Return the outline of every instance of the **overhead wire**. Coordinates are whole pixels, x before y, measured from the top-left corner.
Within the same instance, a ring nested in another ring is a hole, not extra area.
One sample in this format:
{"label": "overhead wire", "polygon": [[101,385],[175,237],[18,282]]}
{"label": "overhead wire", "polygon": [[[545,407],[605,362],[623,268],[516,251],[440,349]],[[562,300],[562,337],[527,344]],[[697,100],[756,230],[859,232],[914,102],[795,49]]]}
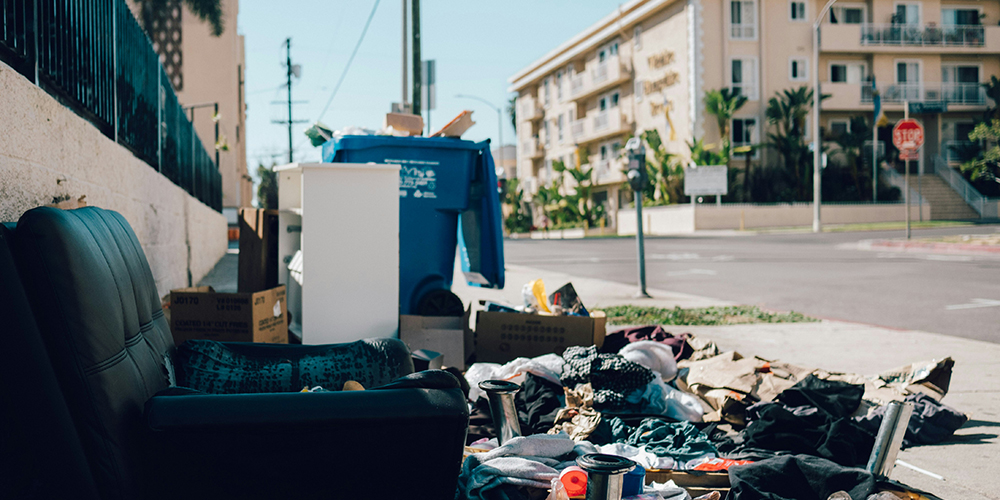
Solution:
{"label": "overhead wire", "polygon": [[329,108],[332,102],[343,82],[362,43],[381,0],[375,0],[372,10],[365,24],[360,36],[344,69],[337,83],[323,109],[316,120],[317,122],[321,120]]}

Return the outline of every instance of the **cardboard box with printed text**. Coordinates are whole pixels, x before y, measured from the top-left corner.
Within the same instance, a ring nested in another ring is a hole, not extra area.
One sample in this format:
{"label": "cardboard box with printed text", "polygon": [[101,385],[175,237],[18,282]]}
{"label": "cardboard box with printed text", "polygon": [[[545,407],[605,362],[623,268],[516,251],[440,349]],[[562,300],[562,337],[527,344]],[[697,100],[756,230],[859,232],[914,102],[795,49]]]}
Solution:
{"label": "cardboard box with printed text", "polygon": [[275,288],[254,293],[217,293],[210,287],[198,287],[172,290],[170,296],[170,322],[172,334],[177,345],[187,340],[196,339],[243,342],[288,343],[286,288],[282,285]]}
{"label": "cardboard box with printed text", "polygon": [[505,363],[519,357],[534,357],[552,353],[561,354],[569,346],[602,346],[606,332],[606,317],[602,311],[591,311],[591,317],[575,316],[562,316],[478,311],[476,320],[475,341],[476,362],[487,362]]}

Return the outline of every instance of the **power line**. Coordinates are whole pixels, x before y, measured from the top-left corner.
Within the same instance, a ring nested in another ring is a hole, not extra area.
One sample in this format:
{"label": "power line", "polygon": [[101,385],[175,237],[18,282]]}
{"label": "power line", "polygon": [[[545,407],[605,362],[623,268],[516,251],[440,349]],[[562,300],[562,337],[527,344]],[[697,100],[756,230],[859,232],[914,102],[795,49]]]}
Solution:
{"label": "power line", "polygon": [[381,0],[376,0],[357,43],[337,83],[321,113],[317,119],[317,122],[322,119],[329,107],[338,91],[346,76],[365,36],[379,4]]}

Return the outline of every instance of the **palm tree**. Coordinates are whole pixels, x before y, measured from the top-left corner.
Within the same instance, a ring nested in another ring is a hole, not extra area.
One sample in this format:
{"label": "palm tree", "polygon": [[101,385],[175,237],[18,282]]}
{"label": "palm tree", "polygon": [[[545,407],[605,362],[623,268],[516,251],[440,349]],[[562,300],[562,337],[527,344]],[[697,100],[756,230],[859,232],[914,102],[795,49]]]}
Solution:
{"label": "palm tree", "polygon": [[677,160],[675,156],[667,151],[656,129],[643,131],[641,137],[653,155],[653,159],[647,161],[647,171],[654,188],[651,199],[658,205],[662,205],[674,203],[680,203],[682,195],[683,167]]}
{"label": "palm tree", "polygon": [[730,127],[731,121],[736,112],[747,102],[747,97],[732,89],[728,88],[708,91],[704,99],[707,111],[711,114],[716,117],[720,133],[720,144],[724,151],[728,151],[730,143]]}
{"label": "palm tree", "polygon": [[185,4],[191,12],[201,20],[210,24],[212,36],[219,37],[224,32],[223,13],[220,0],[168,0],[135,0],[141,10],[140,20],[144,29],[149,33],[154,24],[153,20],[160,16],[160,14],[172,8],[175,2]]}
{"label": "palm tree", "polygon": [[[769,99],[765,113],[768,123],[775,127],[776,131],[767,133],[768,144],[778,150],[784,160],[784,166],[794,179],[798,198],[804,201],[808,192],[807,181],[811,178],[803,169],[808,167],[803,160],[808,156],[808,147],[804,141],[806,117],[812,108],[813,90],[806,86],[802,86],[797,89],[787,89]],[[822,100],[829,96],[821,96]]]}
{"label": "palm tree", "polygon": [[987,121],[997,118],[1000,118],[1000,80],[994,74],[987,83],[983,83],[982,85],[985,89],[986,94],[993,102],[993,106],[987,109],[985,113],[985,117]]}

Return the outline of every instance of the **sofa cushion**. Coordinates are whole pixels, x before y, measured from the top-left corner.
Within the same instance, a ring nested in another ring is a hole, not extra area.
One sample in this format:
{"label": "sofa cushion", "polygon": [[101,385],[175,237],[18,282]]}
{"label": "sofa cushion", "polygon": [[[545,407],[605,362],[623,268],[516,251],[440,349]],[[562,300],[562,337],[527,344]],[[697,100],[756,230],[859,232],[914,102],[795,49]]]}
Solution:
{"label": "sofa cushion", "polygon": [[127,221],[118,213],[93,207],[69,210],[42,207],[27,211],[14,229],[13,245],[15,260],[43,340],[101,496],[106,499],[129,499],[138,497],[138,479],[147,433],[142,416],[144,404],[152,395],[169,386],[169,369],[173,343],[151,272],[140,244]]}
{"label": "sofa cushion", "polygon": [[230,343],[202,340],[187,341],[178,347],[175,358],[178,385],[211,394],[296,392],[308,387],[320,386],[328,390],[340,390],[346,381],[355,380],[367,389],[381,386],[413,371],[412,360],[404,343],[393,339],[369,339],[342,344],[306,346],[275,344]]}

